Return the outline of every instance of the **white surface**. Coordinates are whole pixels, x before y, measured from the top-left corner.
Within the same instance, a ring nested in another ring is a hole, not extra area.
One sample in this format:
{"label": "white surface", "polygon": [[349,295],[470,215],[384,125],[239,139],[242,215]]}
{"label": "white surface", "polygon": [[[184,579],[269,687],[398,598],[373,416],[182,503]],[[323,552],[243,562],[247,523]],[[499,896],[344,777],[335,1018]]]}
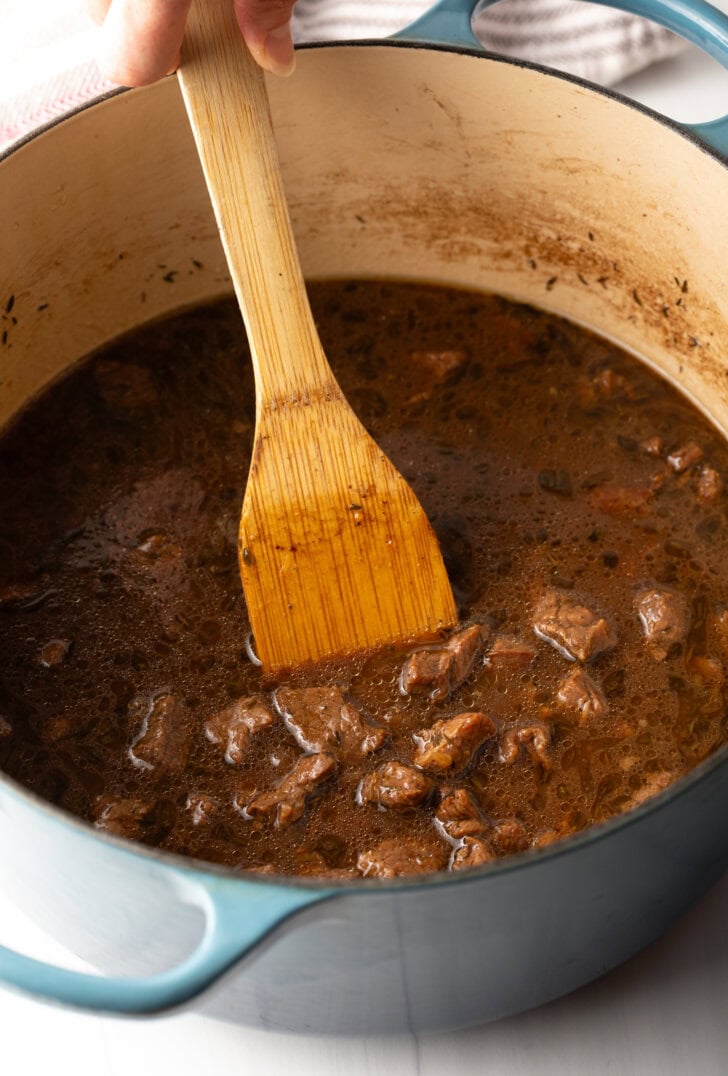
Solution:
{"label": "white surface", "polygon": [[[494,1076],[721,1076],[728,1074],[728,879],[724,879],[671,933],[640,956],[596,984],[531,1013],[479,1029],[447,1035],[359,1039],[294,1037],[228,1026],[192,1015],[136,1021],[92,1017],[58,1009],[0,990],[0,1073],[7,1076],[108,1076],[161,1073],[182,1076],[213,1076],[242,1073],[347,1076],[441,1076],[482,1073]],[[686,121],[706,120],[728,111],[728,74],[693,50],[629,80],[624,89],[650,105]],[[47,959],[68,961],[67,955],[4,900],[0,892],[0,941]]]}

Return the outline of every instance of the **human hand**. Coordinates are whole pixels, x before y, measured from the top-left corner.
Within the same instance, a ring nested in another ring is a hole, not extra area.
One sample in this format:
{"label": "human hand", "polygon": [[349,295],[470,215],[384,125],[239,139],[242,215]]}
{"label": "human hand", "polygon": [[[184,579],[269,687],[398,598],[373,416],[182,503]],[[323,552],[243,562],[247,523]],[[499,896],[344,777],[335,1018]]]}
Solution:
{"label": "human hand", "polygon": [[[152,83],[175,69],[178,64],[186,19],[192,0],[86,0],[93,20],[102,26],[97,59],[103,75],[120,85],[139,86]],[[295,66],[290,21],[295,0],[228,0],[234,5],[238,26],[254,58],[262,67],[279,75],[289,75]]]}

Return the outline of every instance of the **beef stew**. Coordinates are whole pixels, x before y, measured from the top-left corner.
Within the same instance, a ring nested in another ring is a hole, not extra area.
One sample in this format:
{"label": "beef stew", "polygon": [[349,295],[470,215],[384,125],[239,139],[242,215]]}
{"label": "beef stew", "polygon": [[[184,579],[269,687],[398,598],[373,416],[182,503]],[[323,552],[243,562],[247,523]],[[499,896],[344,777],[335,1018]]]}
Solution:
{"label": "beef stew", "polygon": [[465,869],[552,842],[646,801],[726,741],[725,664],[728,659],[728,565],[723,486],[728,450],[715,430],[673,388],[619,349],[556,317],[491,296],[422,285],[375,282],[313,283],[311,294],[324,348],[356,413],[414,488],[439,535],[462,621],[446,638],[270,679],[255,661],[238,574],[236,536],[254,419],[253,382],[233,302],[194,310],[146,327],[92,357],[35,401],[0,439],[0,767],[39,794],[111,833],[240,870],[350,878]]}

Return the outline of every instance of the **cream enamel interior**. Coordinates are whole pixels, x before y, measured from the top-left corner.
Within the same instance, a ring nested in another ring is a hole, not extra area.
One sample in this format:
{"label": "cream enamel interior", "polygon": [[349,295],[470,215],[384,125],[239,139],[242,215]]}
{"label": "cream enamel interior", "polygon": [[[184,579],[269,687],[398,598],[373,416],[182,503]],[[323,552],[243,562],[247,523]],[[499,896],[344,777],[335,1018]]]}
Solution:
{"label": "cream enamel interior", "polygon": [[[621,342],[680,383],[720,427],[728,431],[728,215],[725,211],[728,175],[723,163],[648,115],[579,84],[509,63],[443,51],[383,44],[303,50],[294,79],[270,81],[272,105],[292,215],[306,275],[315,277],[380,276],[426,280],[494,291],[561,313]],[[152,87],[121,94],[73,116],[22,146],[0,165],[0,312],[4,312],[0,350],[0,425],[70,363],[145,320],[231,291],[221,250],[175,78]]]}

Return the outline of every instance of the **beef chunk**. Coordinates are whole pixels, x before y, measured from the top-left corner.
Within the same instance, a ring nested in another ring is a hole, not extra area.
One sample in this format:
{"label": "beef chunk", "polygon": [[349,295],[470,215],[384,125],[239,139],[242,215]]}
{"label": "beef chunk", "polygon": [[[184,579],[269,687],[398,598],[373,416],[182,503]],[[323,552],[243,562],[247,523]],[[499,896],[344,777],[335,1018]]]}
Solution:
{"label": "beef chunk", "polygon": [[294,873],[299,876],[307,876],[340,880],[359,876],[355,868],[335,865],[330,864],[325,857],[315,850],[308,848],[303,848],[294,854]]}
{"label": "beef chunk", "polygon": [[443,381],[462,366],[466,360],[466,353],[460,350],[445,350],[443,351],[424,351],[412,352],[410,357],[413,362],[431,375],[432,379],[437,382]]}
{"label": "beef chunk", "polygon": [[577,830],[572,821],[565,819],[557,824],[554,828],[540,832],[532,842],[532,846],[538,848],[548,846],[561,839],[574,833]]}
{"label": "beef chunk", "polygon": [[48,578],[39,578],[30,582],[17,582],[0,584],[0,611],[28,610],[37,608],[54,592],[48,585]]}
{"label": "beef chunk", "polygon": [[360,785],[357,798],[361,804],[373,804],[383,808],[398,810],[413,808],[423,803],[431,794],[433,787],[432,781],[418,770],[395,761],[390,761],[379,766],[376,770],[364,777]]}
{"label": "beef chunk", "polygon": [[387,738],[387,730],[371,723],[346,699],[339,687],[313,687],[309,688],[279,688],[274,695],[274,703],[288,729],[303,749],[309,752],[333,751],[337,756],[354,758],[365,756],[379,749]]}
{"label": "beef chunk", "polygon": [[513,636],[506,635],[496,637],[487,655],[487,661],[488,665],[510,669],[522,669],[528,666],[536,656],[536,649],[533,644]]}
{"label": "beef chunk", "polygon": [[192,823],[196,826],[206,826],[213,820],[219,809],[219,802],[213,797],[205,793],[193,792],[187,795],[185,806],[191,814]]}
{"label": "beef chunk", "polygon": [[0,715],[0,740],[10,737],[13,731],[12,726],[8,719],[1,714]]}
{"label": "beef chunk", "polygon": [[446,857],[446,848],[434,850],[428,846],[411,839],[392,839],[384,841],[372,848],[361,853],[358,857],[357,866],[361,874],[365,877],[391,878],[409,874],[434,872],[444,868]]}
{"label": "beef chunk", "polygon": [[662,771],[651,775],[647,777],[641,787],[634,793],[629,802],[625,805],[624,810],[628,810],[638,806],[650,798],[667,788],[675,779],[675,775],[671,773]]}
{"label": "beef chunk", "polygon": [[97,800],[94,815],[94,823],[96,827],[112,834],[132,840],[139,840],[155,829],[155,804],[135,798],[119,798],[108,796],[102,796]]}
{"label": "beef chunk", "polygon": [[661,437],[655,435],[645,439],[639,443],[640,450],[646,455],[653,458],[657,458],[661,457],[664,451],[664,443]]}
{"label": "beef chunk", "polygon": [[453,660],[452,654],[445,648],[438,650],[423,650],[417,651],[408,657],[401,672],[400,685],[402,694],[408,694],[429,692],[430,698],[438,701],[447,697],[450,692],[450,672]]}
{"label": "beef chunk", "polygon": [[703,450],[694,442],[690,442],[671,452],[667,457],[667,462],[677,474],[681,474],[702,460],[703,456]]}
{"label": "beef chunk", "polygon": [[151,530],[143,533],[135,549],[137,553],[151,561],[174,561],[181,557],[182,553],[180,548],[165,530]]}
{"label": "beef chunk", "polygon": [[484,820],[476,803],[470,793],[465,788],[457,788],[444,795],[435,813],[435,820],[439,828],[445,832],[448,837],[457,840],[482,834],[488,829],[488,823]]}
{"label": "beef chunk", "polygon": [[314,843],[305,845],[294,851],[294,859],[297,868],[300,862],[317,860],[324,868],[335,868],[341,866],[348,856],[349,844],[346,836],[332,832],[320,832],[317,828]]}
{"label": "beef chunk", "polygon": [[616,645],[616,634],[610,622],[572,591],[550,588],[541,597],[536,606],[534,618],[534,630],[538,636],[548,642],[566,657],[572,660],[587,661]]}
{"label": "beef chunk", "polygon": [[497,857],[488,841],[478,837],[466,836],[458,848],[454,850],[450,862],[450,869],[456,871],[479,866],[492,861]]}
{"label": "beef chunk", "polygon": [[253,736],[274,723],[274,716],[270,708],[258,696],[247,696],[236,699],[233,703],[210,718],[205,725],[205,732],[208,740],[224,747],[226,762],[232,765],[240,765],[246,754]]}
{"label": "beef chunk", "polygon": [[611,368],[607,367],[595,373],[592,379],[592,384],[596,395],[604,399],[632,399],[634,395],[634,390],[628,379]]}
{"label": "beef chunk", "polygon": [[508,855],[523,851],[530,846],[530,842],[526,830],[520,821],[514,817],[497,822],[489,834],[490,842],[499,855]]}
{"label": "beef chunk", "polygon": [[700,470],[696,483],[696,497],[699,503],[707,505],[714,504],[720,496],[723,490],[723,480],[721,475],[716,469],[711,466],[706,464]]}
{"label": "beef chunk", "polygon": [[130,705],[131,716],[141,714],[142,718],[138,731],[129,749],[129,756],[134,765],[144,769],[156,771],[160,774],[180,771],[185,767],[190,747],[190,732],[183,706],[178,697],[164,689],[147,696],[137,696]]}
{"label": "beef chunk", "polygon": [[279,828],[285,828],[303,816],[308,797],[335,774],[338,764],[332,754],[324,753],[302,756],[290,772],[280,781],[276,787],[255,797],[247,806],[245,813],[251,817],[274,817],[275,825]]}
{"label": "beef chunk", "polygon": [[40,732],[41,739],[47,743],[57,743],[84,733],[92,724],[95,716],[91,713],[75,710],[65,714],[52,715],[44,720]]}
{"label": "beef chunk", "polygon": [[465,352],[456,350],[445,350],[443,351],[419,351],[411,353],[410,358],[417,368],[417,384],[419,389],[409,400],[410,405],[429,399],[437,388],[451,377],[463,366],[467,357]]}
{"label": "beef chunk", "polygon": [[588,379],[584,378],[579,381],[577,388],[579,401],[582,407],[589,410],[614,400],[627,399],[631,400],[634,396],[634,390],[628,379],[610,367],[605,367],[594,374]]}
{"label": "beef chunk", "polygon": [[601,485],[589,491],[588,498],[591,505],[604,513],[619,519],[628,519],[645,516],[655,491],[652,486],[641,486]]}
{"label": "beef chunk", "polygon": [[568,710],[576,711],[579,725],[587,724],[593,719],[598,719],[606,715],[608,711],[608,703],[600,685],[593,679],[585,669],[578,667],[569,672],[560,683],[557,694],[558,701]]}
{"label": "beef chunk", "polygon": [[474,625],[456,632],[443,644],[418,650],[411,654],[404,663],[400,677],[400,689],[403,695],[426,693],[432,701],[441,701],[458,688],[468,677],[485,642],[486,630],[482,625]]}
{"label": "beef chunk", "polygon": [[35,596],[38,590],[37,586],[32,583],[5,583],[0,586],[0,609],[14,608],[31,599]]}
{"label": "beef chunk", "polygon": [[495,733],[495,725],[491,718],[480,712],[464,712],[453,717],[436,722],[433,726],[412,735],[417,748],[414,755],[414,762],[419,768],[441,771],[460,769],[468,764],[482,744]]}
{"label": "beef chunk", "polygon": [[551,768],[551,763],[549,755],[550,736],[548,727],[538,724],[510,729],[502,735],[500,747],[500,758],[502,762],[510,765],[515,763],[519,756],[521,747],[525,747],[533,763],[544,772],[548,772]]}
{"label": "beef chunk", "polygon": [[699,654],[692,654],[686,661],[686,668],[691,682],[703,688],[708,687],[718,688],[722,686],[724,679],[724,669],[722,664],[718,659]]}
{"label": "beef chunk", "polygon": [[446,645],[447,649],[453,656],[453,661],[450,672],[450,690],[454,691],[465,681],[472,671],[476,659],[481,652],[485,642],[486,630],[482,625],[472,625],[461,630],[451,636]]}
{"label": "beef chunk", "polygon": [[42,647],[38,655],[38,660],[40,664],[47,668],[56,667],[64,663],[69,654],[72,645],[72,641],[67,639],[52,639]]}
{"label": "beef chunk", "polygon": [[672,649],[684,641],[689,627],[689,607],[686,597],[680,592],[664,586],[656,586],[643,589],[636,594],[636,606],[650,653],[658,660],[664,660]]}
{"label": "beef chunk", "polygon": [[328,868],[328,864],[323,856],[307,848],[297,850],[294,854],[295,874],[299,876],[316,876],[320,877]]}

